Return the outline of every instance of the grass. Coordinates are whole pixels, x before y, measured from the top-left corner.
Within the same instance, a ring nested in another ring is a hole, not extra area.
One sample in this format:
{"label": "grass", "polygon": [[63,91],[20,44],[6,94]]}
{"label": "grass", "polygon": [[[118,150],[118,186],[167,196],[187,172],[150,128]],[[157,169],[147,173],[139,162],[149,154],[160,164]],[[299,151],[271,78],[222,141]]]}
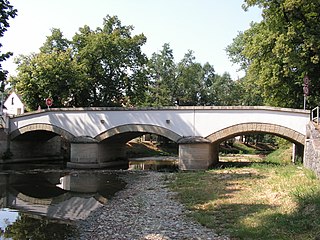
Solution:
{"label": "grass", "polygon": [[287,148],[278,150],[264,158],[255,161],[250,166],[215,169],[203,172],[180,172],[174,174],[169,187],[178,193],[178,197],[186,206],[191,211],[190,215],[202,224],[224,235],[228,235],[233,239],[315,239],[320,236],[320,183],[312,172],[299,165],[291,165],[291,149]]}
{"label": "grass", "polygon": [[236,141],[231,145],[226,145],[222,144],[220,147],[220,152],[223,154],[263,154],[268,153],[274,150],[275,149],[273,145],[260,143],[258,144],[245,144],[241,142],[237,141]]}
{"label": "grass", "polygon": [[161,156],[177,156],[178,154],[178,146],[175,144],[169,143],[171,144],[165,144],[161,145],[159,144],[155,144],[151,142],[131,142],[127,143],[126,150],[128,157],[132,157]]}

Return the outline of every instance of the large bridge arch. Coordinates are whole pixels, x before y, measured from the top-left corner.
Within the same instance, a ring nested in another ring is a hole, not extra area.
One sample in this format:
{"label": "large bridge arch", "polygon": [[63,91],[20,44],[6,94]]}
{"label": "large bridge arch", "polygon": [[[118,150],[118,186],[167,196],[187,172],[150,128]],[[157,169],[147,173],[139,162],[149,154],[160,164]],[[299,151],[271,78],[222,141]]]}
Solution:
{"label": "large bridge arch", "polygon": [[182,136],[166,128],[160,126],[145,124],[125,124],[127,125],[123,125],[112,128],[96,136],[95,139],[99,142],[120,134],[133,133],[138,133],[145,134],[147,133],[160,135],[169,139],[175,142],[177,142]]}
{"label": "large bridge arch", "polygon": [[74,135],[63,129],[54,125],[48,124],[36,123],[38,124],[31,124],[20,128],[14,131],[10,134],[10,139],[13,140],[19,136],[26,133],[37,131],[45,131],[49,132],[54,133],[57,135],[59,135],[69,141],[72,141],[70,140],[74,139]]}
{"label": "large bridge arch", "polygon": [[18,161],[22,162],[26,161],[43,160],[59,160],[68,159],[70,156],[70,142],[75,138],[74,135],[63,129],[54,125],[45,123],[37,123],[35,124],[30,124],[19,128],[9,134],[10,142],[9,150],[12,156],[13,161]]}
{"label": "large bridge arch", "polygon": [[305,145],[305,135],[298,132],[289,128],[274,124],[266,123],[260,123],[252,122],[250,123],[243,123],[234,125],[223,129],[213,133],[205,138],[209,140],[214,143],[216,142],[218,143],[233,137],[240,135],[248,134],[253,133],[263,133],[272,134],[277,136],[282,137],[296,144]]}

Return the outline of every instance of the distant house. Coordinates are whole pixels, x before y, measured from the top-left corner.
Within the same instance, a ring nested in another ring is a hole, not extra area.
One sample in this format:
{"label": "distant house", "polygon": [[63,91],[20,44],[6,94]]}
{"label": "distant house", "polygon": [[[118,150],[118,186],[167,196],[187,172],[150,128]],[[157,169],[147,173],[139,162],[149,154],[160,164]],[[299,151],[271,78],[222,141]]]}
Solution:
{"label": "distant house", "polygon": [[25,108],[23,103],[19,95],[14,92],[12,92],[5,101],[4,104],[4,110],[3,110],[6,114],[11,115],[19,115],[24,113],[25,112]]}

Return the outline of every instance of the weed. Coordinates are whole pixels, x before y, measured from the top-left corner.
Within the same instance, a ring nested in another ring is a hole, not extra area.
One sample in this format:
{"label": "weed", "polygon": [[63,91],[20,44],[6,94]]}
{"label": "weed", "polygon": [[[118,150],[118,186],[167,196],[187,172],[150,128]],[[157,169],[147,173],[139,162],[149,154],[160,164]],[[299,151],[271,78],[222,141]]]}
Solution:
{"label": "weed", "polygon": [[319,181],[313,173],[300,166],[292,165],[290,155],[292,150],[286,147],[278,150],[268,156],[261,162],[239,168],[238,167],[214,169],[204,172],[184,172],[176,173],[169,184],[172,189],[177,192],[179,198],[191,212],[190,215],[202,224],[213,229],[219,233],[230,235],[230,238],[243,239],[315,239],[320,233],[320,191]]}

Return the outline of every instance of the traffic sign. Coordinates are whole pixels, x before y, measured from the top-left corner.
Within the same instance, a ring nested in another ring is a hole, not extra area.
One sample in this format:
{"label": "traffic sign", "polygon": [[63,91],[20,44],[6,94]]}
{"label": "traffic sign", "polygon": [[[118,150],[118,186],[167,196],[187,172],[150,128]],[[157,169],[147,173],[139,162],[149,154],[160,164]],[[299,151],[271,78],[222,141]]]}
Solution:
{"label": "traffic sign", "polygon": [[303,91],[305,96],[308,96],[310,94],[309,83],[310,85],[310,80],[308,76],[309,75],[305,75],[303,79],[304,82],[303,87]]}
{"label": "traffic sign", "polygon": [[305,85],[309,85],[310,81],[308,76],[306,74],[303,80]]}
{"label": "traffic sign", "polygon": [[53,103],[53,100],[50,98],[48,98],[47,97],[46,102],[47,107],[51,107]]}

